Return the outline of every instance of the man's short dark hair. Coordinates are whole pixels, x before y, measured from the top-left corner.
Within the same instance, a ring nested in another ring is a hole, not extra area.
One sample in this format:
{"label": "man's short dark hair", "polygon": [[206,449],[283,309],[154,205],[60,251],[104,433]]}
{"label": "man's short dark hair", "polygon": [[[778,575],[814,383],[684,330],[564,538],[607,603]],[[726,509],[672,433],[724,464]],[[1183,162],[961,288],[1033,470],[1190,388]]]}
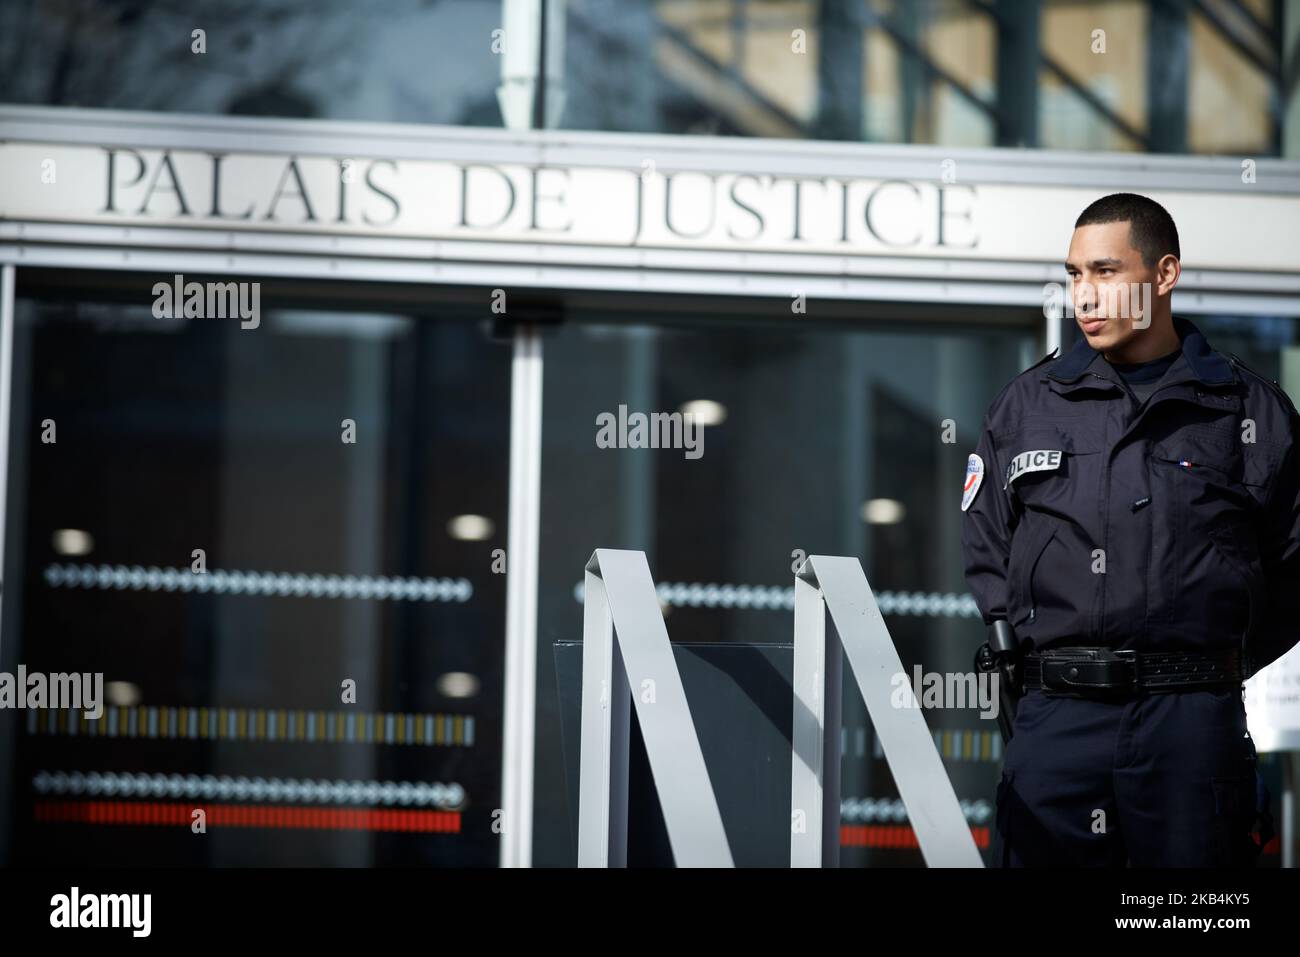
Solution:
{"label": "man's short dark hair", "polygon": [[1148,197],[1131,193],[1115,193],[1096,200],[1082,212],[1076,222],[1075,227],[1126,221],[1130,223],[1130,244],[1141,253],[1144,264],[1150,268],[1167,253],[1181,259],[1179,240],[1175,223],[1165,208]]}

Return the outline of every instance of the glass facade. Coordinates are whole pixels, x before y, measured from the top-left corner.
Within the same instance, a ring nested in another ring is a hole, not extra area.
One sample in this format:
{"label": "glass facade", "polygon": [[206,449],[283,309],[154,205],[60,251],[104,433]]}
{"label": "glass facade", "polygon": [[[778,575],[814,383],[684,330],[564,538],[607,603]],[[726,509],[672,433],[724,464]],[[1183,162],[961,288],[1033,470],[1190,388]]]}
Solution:
{"label": "glass facade", "polygon": [[[859,555],[906,667],[967,671],[983,625],[965,592],[952,478],[960,475],[985,409],[1006,381],[1037,358],[1032,312],[1020,326],[975,323],[976,311],[934,309],[927,320],[890,321],[887,315],[865,328],[729,321],[705,314],[650,317],[629,326],[614,314],[586,316],[547,339],[543,426],[541,565],[538,612],[539,676],[536,864],[570,865],[576,861],[576,838],[568,832],[558,707],[549,674],[553,645],[582,636],[581,570],[594,547],[643,550],[657,585],[673,642],[788,645],[793,634],[792,572],[807,554]],[[920,852],[887,849],[885,833],[906,830],[898,797],[853,678],[845,675],[843,783],[846,866],[920,864]],[[1001,745],[995,722],[965,712],[928,717],[980,843],[986,841]],[[601,448],[595,440],[598,415],[619,416],[622,405],[629,416],[654,410],[696,410],[712,422],[692,448]],[[788,838],[788,776],[785,801],[768,825]],[[733,735],[747,738],[754,730],[742,724]]]}
{"label": "glass facade", "polygon": [[[510,353],[465,306],[375,307],[345,291],[296,294],[266,282],[261,323],[255,330],[221,319],[158,320],[140,300],[155,278],[128,274],[79,282],[63,274],[27,274],[18,301],[14,430],[11,443],[10,568],[5,606],[4,672],[104,672],[104,713],[96,722],[73,710],[4,712],[16,739],[8,824],[12,862],[347,865],[396,864],[495,866],[492,813],[500,806],[504,579],[491,554],[506,534]],[[186,826],[163,828],[181,806],[208,808],[213,830],[199,841]]]}
{"label": "glass facade", "polygon": [[[19,288],[9,538],[4,670],[105,672],[105,719],[88,722],[76,711],[6,712],[14,772],[4,798],[10,862],[490,866],[496,863],[502,763],[504,582],[510,386],[508,341],[447,289],[416,305],[394,288],[265,283],[270,308],[256,337],[233,321],[158,320],[138,301],[149,276],[27,271]],[[738,645],[780,659],[792,638],[791,574],[806,554],[859,555],[906,668],[963,672],[984,632],[962,577],[954,483],[990,399],[1039,353],[1035,314],[932,307],[923,319],[879,306],[857,322],[779,319],[769,307],[665,309],[640,296],[615,309],[573,308],[544,337],[534,864],[569,867],[577,861],[573,678],[562,673],[582,635],[582,568],[596,546],[646,551],[673,642],[697,648],[709,674],[732,667],[717,649]],[[897,790],[851,675],[844,676],[842,865],[920,866]],[[980,850],[987,852],[1001,740],[994,723],[969,709],[926,716]],[[1294,317],[1197,317],[1211,341],[1296,390],[1300,351]],[[599,438],[600,416],[689,409],[708,423],[687,448],[608,448]],[[169,816],[190,804],[214,815],[212,836],[199,841]],[[766,781],[773,819],[761,825],[782,832],[786,812]],[[1277,764],[1266,755],[1261,766],[1279,788]]]}
{"label": "glass facade", "polygon": [[[412,126],[503,127],[501,0],[149,4],[16,0],[0,5],[0,99],[25,105],[410,124],[373,130],[392,159],[352,126],[236,124],[120,119],[101,144],[50,124],[0,142],[13,168],[62,163],[62,177],[115,190],[145,193],[134,220],[92,191],[42,181],[49,216],[10,216],[23,182],[15,176],[0,189],[0,268],[16,275],[0,672],[104,672],[103,720],[69,709],[0,711],[0,864],[495,866],[501,859],[512,766],[533,782],[531,864],[569,867],[577,861],[575,692],[580,680],[584,567],[596,547],[645,551],[684,679],[713,720],[702,738],[740,863],[789,852],[789,747],[793,571],[808,554],[859,557],[905,667],[966,674],[985,632],[963,576],[958,489],[986,407],[1006,383],[1046,352],[1042,284],[1064,278],[1053,249],[1018,241],[1092,188],[1148,165],[1143,157],[1071,158],[1032,149],[1219,154],[1268,157],[1287,152],[1279,3],[899,0],[567,0],[560,128],[681,137],[496,137]],[[1300,336],[1283,241],[1260,270],[1213,254],[1260,247],[1191,230],[1201,258],[1185,275],[1190,317],[1215,344],[1300,396]],[[924,864],[858,688],[844,675],[840,855],[845,867]],[[1002,744],[995,722],[956,708],[924,715],[977,844],[987,857]],[[260,284],[261,322],[158,316],[154,283],[184,269],[187,279]],[[349,154],[395,175],[363,183],[397,209],[397,164],[411,221],[391,236],[344,216]],[[936,177],[931,150],[844,150],[824,141],[1029,149],[992,151],[962,166],[1008,164],[986,183]],[[702,427],[672,447],[626,448],[624,423],[639,415],[690,413]],[[1180,160],[1164,190],[1220,210],[1232,199],[1209,160]],[[518,606],[510,534],[529,528],[537,498],[536,608]],[[532,225],[504,230],[469,199],[470,167]],[[232,213],[238,188],[308,209],[301,221]],[[595,139],[630,152],[662,147],[680,206],[654,192],[654,160],[584,148]],[[829,184],[843,181],[842,234],[802,247],[808,219],[827,225]],[[689,233],[724,198],[756,235]],[[569,201],[618,235],[629,241],[555,227]],[[791,201],[760,214],[740,200],[763,180]],[[446,183],[459,187],[459,225],[432,232],[420,212],[453,209]],[[534,332],[540,343],[540,394],[519,383]],[[924,233],[925,244],[883,241],[871,217]],[[807,140],[726,152],[709,136]],[[977,189],[985,249],[947,239],[973,225]],[[507,674],[534,680],[535,711],[520,708]],[[512,640],[535,637],[536,674],[521,671]],[[646,197],[661,196],[667,233],[656,240]],[[752,701],[727,700],[731,675],[754,681]],[[337,199],[338,219],[312,215],[307,195]],[[874,242],[849,241],[849,198]],[[535,749],[530,770],[510,763],[525,733]],[[1281,793],[1278,762],[1261,756],[1267,783]],[[1083,184],[1068,177],[1092,162],[1104,169]],[[226,163],[226,147],[266,162]],[[519,478],[536,452],[541,479]],[[747,706],[753,725],[724,725]]]}
{"label": "glass facade", "polygon": [[[564,27],[563,108],[552,124],[568,129],[928,144],[956,147],[1004,145],[1063,149],[1280,155],[1287,98],[1279,5],[1263,0],[1224,4],[1116,0],[1112,2],[909,0],[568,0]],[[0,6],[0,83],[8,102],[120,109],[500,127],[498,96],[504,35],[501,0],[390,0],[368,4],[267,0],[241,4],[210,0],[185,4],[15,1]]]}

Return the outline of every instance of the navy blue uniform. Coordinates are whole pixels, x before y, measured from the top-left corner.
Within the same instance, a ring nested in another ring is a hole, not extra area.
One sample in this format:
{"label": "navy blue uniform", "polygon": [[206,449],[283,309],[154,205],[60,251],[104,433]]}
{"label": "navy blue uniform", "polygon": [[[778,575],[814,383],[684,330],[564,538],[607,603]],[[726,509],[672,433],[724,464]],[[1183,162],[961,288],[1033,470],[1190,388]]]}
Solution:
{"label": "navy blue uniform", "polygon": [[[1050,357],[1013,379],[989,407],[969,473],[962,527],[966,577],[986,624],[1009,621],[1023,650],[1086,646],[1153,652],[1214,653],[1240,647],[1247,676],[1285,653],[1300,637],[1300,416],[1281,388],[1211,347],[1193,323],[1174,317],[1182,350],[1146,400],[1136,397],[1117,370],[1083,340],[1054,362]],[[1140,694],[1123,701],[1080,700],[1030,690],[1020,704],[999,787],[998,863],[1212,865],[1236,862],[1255,806],[1254,748],[1247,734],[1240,688]],[[971,475],[979,471],[978,488],[970,499]]]}

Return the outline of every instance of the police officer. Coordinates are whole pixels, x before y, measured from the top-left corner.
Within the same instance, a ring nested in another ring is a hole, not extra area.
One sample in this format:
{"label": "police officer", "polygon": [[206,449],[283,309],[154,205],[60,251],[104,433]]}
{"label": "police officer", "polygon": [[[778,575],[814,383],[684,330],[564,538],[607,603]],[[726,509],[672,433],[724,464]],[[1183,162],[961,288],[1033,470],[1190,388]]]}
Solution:
{"label": "police officer", "polygon": [[1077,219],[1066,264],[1080,340],[1060,357],[1053,353],[1011,381],[992,402],[965,477],[962,530],[966,577],[986,624],[1013,638],[1022,690],[998,788],[994,854],[997,866],[1251,866],[1260,847],[1252,832],[1256,816],[1256,753],[1246,728],[1242,681],[1292,648],[1300,635],[1300,416],[1281,387],[1213,348],[1194,324],[1171,313],[1171,295],[1181,272],[1176,226],[1164,207],[1141,195],[1117,194],[1094,201]]}

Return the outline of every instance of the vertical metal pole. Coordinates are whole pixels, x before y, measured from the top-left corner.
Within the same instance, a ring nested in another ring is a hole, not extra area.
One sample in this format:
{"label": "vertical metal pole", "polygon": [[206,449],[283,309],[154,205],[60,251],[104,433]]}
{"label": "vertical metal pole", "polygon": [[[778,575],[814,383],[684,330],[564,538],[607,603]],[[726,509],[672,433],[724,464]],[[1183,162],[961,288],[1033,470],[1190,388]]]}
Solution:
{"label": "vertical metal pole", "polygon": [[4,579],[4,548],[6,525],[8,480],[14,325],[15,266],[7,264],[0,268],[0,602],[2,602],[4,589],[8,583]]}
{"label": "vertical metal pole", "polygon": [[[16,288],[16,266],[0,266],[0,598],[7,587],[13,597],[3,603],[3,620],[9,625],[0,628],[0,634],[16,638],[20,633],[21,601],[20,578],[7,578],[9,552],[6,536],[11,531],[15,534],[14,569],[22,569],[22,521],[12,530],[6,520],[11,503],[17,516],[23,516],[29,468],[23,453],[29,429],[23,426],[29,419],[30,362],[15,366],[15,341],[17,337]],[[14,782],[4,781],[0,789],[0,864],[10,863],[12,836],[23,823],[13,820],[14,803],[26,800]],[[14,755],[18,735],[0,732],[0,780],[14,768]],[[0,670],[14,673],[21,649],[18,640],[11,640],[8,645],[0,646]],[[10,446],[16,441],[19,450],[13,458],[14,480],[10,481]],[[23,341],[25,357],[30,358],[32,347],[30,341]],[[25,323],[23,340],[30,340],[30,323]],[[12,421],[16,407],[19,425],[15,430]],[[13,711],[1,723],[15,722]]]}
{"label": "vertical metal pole", "polygon": [[[823,677],[821,682],[823,699],[823,729],[831,729],[829,734],[823,733],[822,802],[822,859],[824,867],[838,868],[840,864],[841,836],[842,764],[843,756],[842,683],[844,655],[838,634],[832,627],[824,636]],[[824,627],[826,617],[823,600],[822,618]]]}
{"label": "vertical metal pole", "polygon": [[[536,634],[540,501],[542,354],[540,332],[521,323],[515,330],[513,361],[508,532],[504,729],[500,866],[531,867],[535,747]],[[498,100],[506,128],[520,130],[544,127],[558,118],[563,102],[563,56],[566,13],[564,0],[502,0],[505,41]]]}
{"label": "vertical metal pole", "polygon": [[1049,311],[1045,310],[1044,341],[1045,352],[1049,353],[1057,349],[1063,349],[1062,322],[1062,315],[1054,310]]}
{"label": "vertical metal pole", "polygon": [[837,634],[827,632],[824,598],[817,586],[796,576],[795,583],[794,695],[791,836],[791,867],[838,867],[839,860],[841,725],[842,651]]}
{"label": "vertical metal pole", "polygon": [[536,650],[537,589],[539,552],[542,383],[542,344],[539,330],[523,324],[516,329],[512,373],[509,503],[508,513],[504,739],[503,743],[502,834],[500,863],[502,867],[531,867],[535,742]]}
{"label": "vertical metal pole", "polygon": [[631,696],[626,670],[614,631],[614,623],[606,589],[597,569],[589,566],[585,573],[583,663],[578,852],[578,867],[627,867],[627,847]]}
{"label": "vertical metal pole", "polygon": [[564,87],[564,57],[567,10],[565,0],[502,0],[502,17],[504,42],[501,66],[501,82],[497,90],[498,101],[505,127],[509,129],[542,129],[555,127],[562,112],[566,98]]}

